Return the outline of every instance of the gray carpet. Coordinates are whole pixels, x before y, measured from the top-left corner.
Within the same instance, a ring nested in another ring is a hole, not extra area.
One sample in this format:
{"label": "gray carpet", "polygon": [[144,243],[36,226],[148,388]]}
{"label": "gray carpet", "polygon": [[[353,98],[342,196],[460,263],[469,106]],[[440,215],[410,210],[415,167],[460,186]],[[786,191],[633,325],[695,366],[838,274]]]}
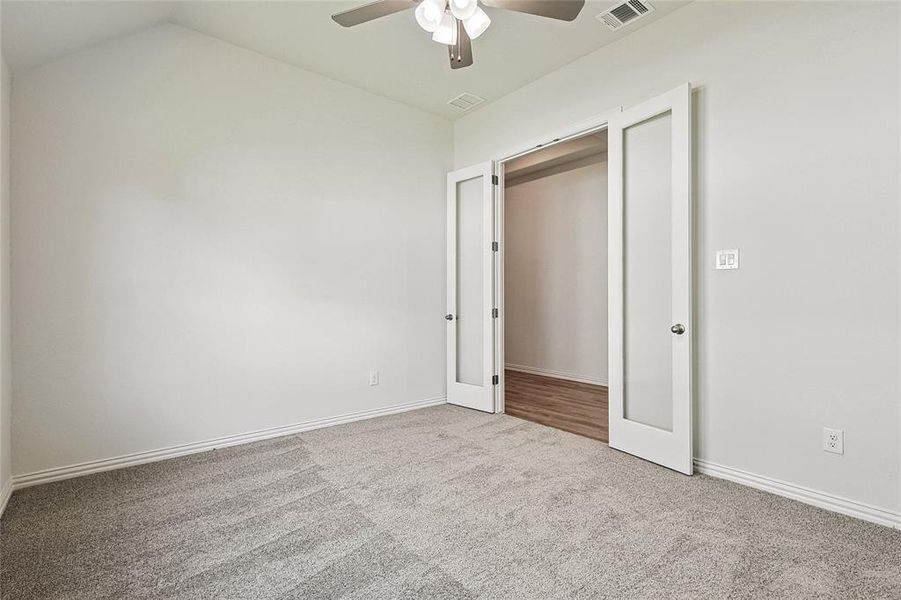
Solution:
{"label": "gray carpet", "polygon": [[509,417],[487,415],[449,406],[442,406],[16,491],[0,524],[0,581],[2,599],[210,598],[687,598],[901,598],[901,533],[705,476],[688,478],[615,451],[598,442]]}

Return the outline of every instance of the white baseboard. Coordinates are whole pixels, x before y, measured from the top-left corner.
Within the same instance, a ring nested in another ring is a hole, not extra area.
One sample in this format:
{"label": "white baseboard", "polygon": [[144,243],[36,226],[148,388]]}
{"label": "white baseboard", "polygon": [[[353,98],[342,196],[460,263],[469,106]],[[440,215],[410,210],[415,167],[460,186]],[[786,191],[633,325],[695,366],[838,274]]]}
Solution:
{"label": "white baseboard", "polygon": [[588,384],[603,386],[608,386],[608,381],[604,379],[595,378],[564,372],[522,365],[512,364],[506,364],[505,369],[513,371],[536,375]]}
{"label": "white baseboard", "polygon": [[873,523],[901,529],[901,513],[836,496],[794,484],[758,475],[738,469],[695,458],[694,463],[696,470],[700,473],[727,480],[825,509]]}
{"label": "white baseboard", "polygon": [[[2,516],[13,490],[55,481],[153,462],[302,432],[381,416],[385,416],[446,403],[446,398],[442,396],[419,401],[313,420],[187,444],[44,470],[12,477],[0,487],[0,516]],[[836,496],[787,482],[781,481],[700,459],[693,459],[697,472],[737,483],[869,522],[901,529],[901,513]],[[596,380],[576,379],[568,375],[516,365],[507,365],[507,369],[606,386]]]}
{"label": "white baseboard", "polygon": [[4,482],[0,488],[0,517],[1,519],[12,493],[13,485],[12,478],[9,478]]}
{"label": "white baseboard", "polygon": [[13,490],[51,482],[183,456],[231,446],[239,445],[331,426],[434,406],[446,403],[446,397],[442,396],[418,401],[312,420],[304,422],[254,431],[202,441],[105,459],[90,461],[68,466],[48,469],[12,477],[11,488],[7,495]]}

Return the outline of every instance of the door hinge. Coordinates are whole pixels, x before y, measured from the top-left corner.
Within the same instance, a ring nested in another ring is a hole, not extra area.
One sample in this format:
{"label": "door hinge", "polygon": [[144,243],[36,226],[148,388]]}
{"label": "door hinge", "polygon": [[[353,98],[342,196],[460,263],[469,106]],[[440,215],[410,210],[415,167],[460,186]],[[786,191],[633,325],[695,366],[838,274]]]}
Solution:
{"label": "door hinge", "polygon": [[498,175],[492,175],[492,176],[491,180],[493,185],[498,185],[499,183],[499,179]]}
{"label": "door hinge", "polygon": [[497,375],[493,375],[492,380],[492,384],[494,385],[498,385],[499,383],[499,376]]}
{"label": "door hinge", "polygon": [[498,308],[493,308],[492,311],[492,318],[498,318],[499,314],[499,312]]}
{"label": "door hinge", "polygon": [[497,241],[493,241],[491,244],[491,247],[492,251],[497,252],[499,249],[499,245]]}

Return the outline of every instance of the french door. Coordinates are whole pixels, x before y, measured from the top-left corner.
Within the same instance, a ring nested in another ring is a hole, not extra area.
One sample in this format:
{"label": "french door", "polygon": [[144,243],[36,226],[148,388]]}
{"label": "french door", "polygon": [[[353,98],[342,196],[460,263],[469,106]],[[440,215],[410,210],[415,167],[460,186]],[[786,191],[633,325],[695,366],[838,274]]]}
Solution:
{"label": "french door", "polygon": [[487,412],[494,412],[493,281],[493,220],[494,206],[491,161],[449,173],[447,179],[447,311],[445,318],[447,325],[447,399],[449,403]]}
{"label": "french door", "polygon": [[692,243],[691,208],[691,137],[690,84],[685,85],[612,116],[608,126],[609,351],[609,414],[610,446],[687,474],[692,474],[692,341],[693,335],[691,281]]}

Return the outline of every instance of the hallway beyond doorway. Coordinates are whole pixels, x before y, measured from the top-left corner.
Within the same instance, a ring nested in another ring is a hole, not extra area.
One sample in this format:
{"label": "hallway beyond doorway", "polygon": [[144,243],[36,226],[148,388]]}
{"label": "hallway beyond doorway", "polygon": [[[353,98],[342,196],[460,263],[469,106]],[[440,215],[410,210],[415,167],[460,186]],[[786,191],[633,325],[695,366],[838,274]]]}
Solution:
{"label": "hallway beyond doorway", "polygon": [[565,380],[515,371],[508,369],[505,372],[506,383],[505,396],[505,410],[506,414],[605,442],[609,442],[608,423],[608,387]]}

